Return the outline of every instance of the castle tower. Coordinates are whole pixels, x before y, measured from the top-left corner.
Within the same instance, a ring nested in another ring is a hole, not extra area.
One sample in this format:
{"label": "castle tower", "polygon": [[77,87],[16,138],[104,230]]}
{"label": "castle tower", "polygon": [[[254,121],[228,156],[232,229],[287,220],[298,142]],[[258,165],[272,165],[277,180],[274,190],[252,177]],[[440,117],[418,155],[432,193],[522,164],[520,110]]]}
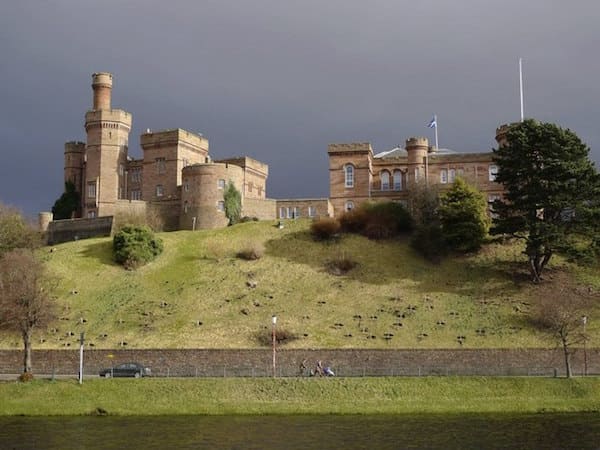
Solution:
{"label": "castle tower", "polygon": [[102,216],[113,215],[115,210],[115,204],[118,199],[126,198],[126,170],[128,146],[128,138],[132,122],[131,113],[118,109],[111,109],[112,73],[101,72],[92,75],[93,101],[93,109],[87,112],[85,116],[85,127],[87,135],[85,174],[85,182],[82,195],[83,207],[83,216],[89,218]]}
{"label": "castle tower", "polygon": [[[65,143],[64,150],[64,180],[65,184],[69,182],[73,184],[77,193],[82,197],[83,189],[83,185],[85,178],[84,168],[85,166],[85,143],[81,142],[71,141]],[[75,217],[80,217],[82,206],[80,203],[75,213]]]}
{"label": "castle tower", "polygon": [[428,166],[427,162],[429,148],[428,139],[423,137],[412,137],[406,140],[406,149],[408,156],[408,178],[407,180],[409,187],[422,180],[425,181],[428,176]]}

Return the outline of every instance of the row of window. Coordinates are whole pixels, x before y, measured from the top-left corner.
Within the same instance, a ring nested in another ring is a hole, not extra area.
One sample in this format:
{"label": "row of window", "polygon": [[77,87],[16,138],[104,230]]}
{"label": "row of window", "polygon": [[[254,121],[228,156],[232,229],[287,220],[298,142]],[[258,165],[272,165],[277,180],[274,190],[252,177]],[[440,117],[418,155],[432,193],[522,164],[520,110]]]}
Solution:
{"label": "row of window", "polygon": [[[222,201],[217,201],[216,205],[216,209],[221,212],[224,212],[225,210],[225,205],[224,201],[220,200]],[[185,200],[183,207],[183,212],[187,214],[189,210],[189,203],[186,201]]]}
{"label": "row of window", "polygon": [[[279,218],[284,218],[293,219],[301,217],[301,211],[299,207],[279,207]],[[312,206],[308,206],[308,217],[312,218],[316,217],[317,213],[316,207]]]}
{"label": "row of window", "polygon": [[[393,170],[393,177],[388,170],[383,170],[380,174],[381,191],[387,191],[391,189],[397,191],[402,190],[402,172],[399,170]],[[463,175],[464,171],[463,169],[440,169],[440,184],[454,183],[456,175],[461,176]],[[351,163],[344,166],[345,184],[345,188],[354,188],[354,167]],[[488,170],[488,177],[489,181],[495,181],[498,171],[498,166],[494,165],[489,165]],[[415,180],[418,181],[420,177],[420,168],[416,167],[415,170]]]}

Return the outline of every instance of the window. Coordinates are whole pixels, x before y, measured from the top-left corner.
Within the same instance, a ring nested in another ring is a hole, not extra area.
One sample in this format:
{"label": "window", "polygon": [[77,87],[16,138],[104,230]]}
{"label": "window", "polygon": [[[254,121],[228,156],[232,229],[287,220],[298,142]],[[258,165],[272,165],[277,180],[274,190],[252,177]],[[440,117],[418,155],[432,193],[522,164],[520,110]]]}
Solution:
{"label": "window", "polygon": [[141,180],[141,168],[139,167],[135,167],[131,169],[131,181],[134,182],[140,182]]}
{"label": "window", "polygon": [[382,171],[380,175],[381,185],[381,190],[384,191],[388,191],[390,188],[390,176],[389,172],[385,171]]}
{"label": "window", "polygon": [[354,202],[350,200],[347,200],[345,204],[345,211],[347,212],[352,210],[353,208],[354,210]]}
{"label": "window", "polygon": [[446,169],[441,169],[440,174],[440,183],[443,184],[447,184],[448,182],[448,170]]}
{"label": "window", "polygon": [[454,183],[455,181],[456,175],[455,177],[456,173],[455,169],[449,169],[448,172],[448,182],[450,183]]}
{"label": "window", "polygon": [[285,218],[286,212],[286,208],[284,207],[280,207],[279,212],[279,218]]}
{"label": "window", "polygon": [[188,201],[185,201],[184,204],[184,208],[183,206],[184,213],[188,214],[188,210],[189,206]]}
{"label": "window", "polygon": [[166,159],[164,158],[156,158],[156,162],[157,172],[159,174],[164,174],[166,171]]}
{"label": "window", "polygon": [[221,212],[224,212],[225,210],[225,205],[224,201],[218,201],[217,204],[217,210]]}
{"label": "window", "polygon": [[184,180],[184,191],[187,192],[189,191],[189,182],[186,178],[186,180]]}
{"label": "window", "polygon": [[346,188],[350,188],[354,187],[354,168],[355,167],[350,164],[348,164],[344,166],[345,179],[345,186]]}
{"label": "window", "polygon": [[164,189],[162,185],[156,185],[155,193],[157,197],[162,197],[164,194]]}
{"label": "window", "polygon": [[225,180],[223,179],[219,179],[218,182],[218,189],[224,189],[225,187]]}
{"label": "window", "polygon": [[88,218],[92,218],[90,219],[96,218],[96,211],[94,210],[90,211],[88,211],[87,216]]}
{"label": "window", "polygon": [[137,189],[131,191],[131,200],[141,200],[142,198],[141,194],[141,190]]}
{"label": "window", "polygon": [[248,182],[247,184],[247,188],[248,192],[252,192],[253,188],[253,184],[252,182]]}
{"label": "window", "polygon": [[300,216],[300,208],[298,207],[294,207],[293,210],[293,217],[295,218],[299,218]]}
{"label": "window", "polygon": [[292,208],[288,207],[286,209],[286,214],[287,218],[291,219],[292,217]]}
{"label": "window", "polygon": [[420,168],[418,167],[414,169],[414,174],[415,182],[418,182],[420,177]]}
{"label": "window", "polygon": [[316,216],[316,207],[312,206],[309,206],[308,209],[308,216],[311,217],[311,218]]}
{"label": "window", "polygon": [[124,175],[125,171],[124,166],[123,164],[119,164],[119,175],[122,176]]}
{"label": "window", "polygon": [[393,176],[393,184],[394,182],[393,188],[396,192],[402,190],[402,172],[399,170],[395,170]]}
{"label": "window", "polygon": [[87,185],[87,197],[90,198],[96,198],[96,182],[89,182]]}
{"label": "window", "polygon": [[489,181],[495,181],[497,176],[498,170],[498,166],[494,165],[490,165],[489,168]]}

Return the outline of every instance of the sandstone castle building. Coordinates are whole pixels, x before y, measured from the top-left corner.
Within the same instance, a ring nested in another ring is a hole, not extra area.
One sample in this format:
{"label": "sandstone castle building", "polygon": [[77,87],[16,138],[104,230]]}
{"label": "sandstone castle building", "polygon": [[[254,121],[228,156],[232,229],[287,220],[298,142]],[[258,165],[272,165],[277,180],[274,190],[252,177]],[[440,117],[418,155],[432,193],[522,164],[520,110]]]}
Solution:
{"label": "sandstone castle building", "polygon": [[[268,165],[247,156],[216,160],[209,155],[209,143],[205,136],[178,128],[159,131],[148,130],[139,137],[143,155],[141,159],[133,159],[128,155],[132,115],[124,110],[111,108],[113,75],[104,72],[92,74],[93,106],[85,115],[86,142],[66,142],[64,152],[64,181],[73,183],[82,200],[74,217],[87,220],[53,221],[48,212],[40,215],[42,229],[81,229],[81,237],[85,235],[86,223],[98,223],[99,218],[131,214],[153,214],[161,218],[166,230],[214,228],[227,225],[223,196],[226,185],[231,181],[240,193],[242,201],[242,215],[262,219],[337,216],[367,201],[399,201],[410,207],[411,196],[419,183],[438,184],[443,187],[451,185],[456,177],[462,177],[485,193],[490,202],[502,194],[502,186],[494,182],[497,169],[492,160],[492,153],[461,153],[430,147],[427,138],[415,137],[407,139],[405,148],[398,147],[376,154],[369,143],[352,143],[332,144],[328,145],[330,198],[316,199],[268,199],[266,189]],[[497,132],[497,140],[501,144],[506,129],[501,127]]]}

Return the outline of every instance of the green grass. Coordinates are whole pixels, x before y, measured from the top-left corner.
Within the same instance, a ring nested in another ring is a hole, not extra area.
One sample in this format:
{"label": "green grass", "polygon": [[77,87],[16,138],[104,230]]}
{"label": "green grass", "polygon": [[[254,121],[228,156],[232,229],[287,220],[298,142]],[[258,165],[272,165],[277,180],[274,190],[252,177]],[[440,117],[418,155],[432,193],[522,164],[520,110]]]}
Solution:
{"label": "green grass", "polygon": [[[547,347],[555,344],[530,326],[526,317],[539,291],[527,279],[525,262],[518,245],[489,244],[479,254],[448,259],[438,265],[430,264],[414,253],[405,240],[376,242],[357,235],[345,235],[335,243],[316,242],[309,236],[309,220],[288,221],[282,231],[272,222],[250,222],[219,230],[187,231],[160,234],[165,250],[155,261],[135,271],[126,271],[112,261],[112,240],[108,238],[84,240],[41,249],[49,271],[58,278],[58,320],[35,335],[34,348],[75,348],[80,331],[85,331],[87,343],[97,348],[118,348],[126,341],[128,348],[254,348],[260,346],[256,333],[269,333],[272,314],[278,316],[278,327],[293,333],[299,338],[285,345],[298,348],[460,348],[457,336],[466,336],[462,348],[484,348]],[[573,281],[600,289],[600,278],[597,269],[580,269],[554,257],[548,274],[567,272]],[[330,275],[326,269],[327,262],[341,255],[354,259],[359,265],[343,276]],[[236,253],[254,242],[265,247],[264,256],[255,262],[238,259]],[[591,337],[590,346],[594,346],[600,336],[600,317],[597,310],[591,312],[587,330]],[[20,336],[1,333],[0,348],[21,348]],[[384,339],[386,332],[394,335],[389,341]],[[247,281],[256,282],[256,287],[247,287]]]}
{"label": "green grass", "polygon": [[0,415],[83,415],[104,412],[111,415],[187,415],[206,414],[210,415],[247,414],[396,414],[439,413],[517,413],[600,411],[600,378],[594,377],[572,379],[530,378],[442,377],[430,378],[397,378],[281,378],[240,378],[108,380],[86,380],[81,386],[75,381],[59,381],[39,380],[29,383],[7,382],[0,383]]}

